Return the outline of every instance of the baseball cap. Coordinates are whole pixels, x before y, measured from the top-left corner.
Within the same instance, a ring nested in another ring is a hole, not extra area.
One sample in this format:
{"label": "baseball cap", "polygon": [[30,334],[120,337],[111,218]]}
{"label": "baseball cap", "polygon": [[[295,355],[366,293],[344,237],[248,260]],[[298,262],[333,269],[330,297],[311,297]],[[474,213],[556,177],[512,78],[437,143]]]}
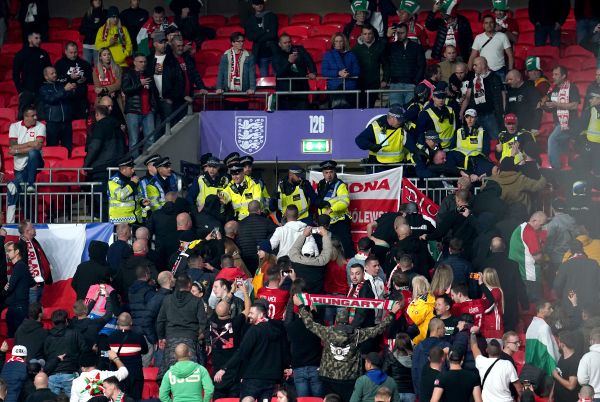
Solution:
{"label": "baseball cap", "polygon": [[467,109],[465,112],[465,116],[468,116],[477,117],[477,111],[474,109]]}
{"label": "baseball cap", "polygon": [[541,70],[541,61],[540,57],[535,56],[531,56],[526,58],[526,70],[529,71]]}
{"label": "baseball cap", "polygon": [[13,346],[11,354],[14,356],[22,357],[26,357],[27,355],[27,350],[26,346],[22,345],[17,345]]}
{"label": "baseball cap", "polygon": [[114,17],[118,17],[119,15],[119,10],[116,6],[112,6],[108,8],[107,13],[107,17],[109,18]]}
{"label": "baseball cap", "polygon": [[156,31],[154,31],[151,36],[153,41],[159,42],[166,41],[166,36],[164,31],[160,30]]}
{"label": "baseball cap", "polygon": [[518,119],[516,115],[514,113],[510,113],[504,116],[504,123],[507,124],[516,124],[518,123]]}

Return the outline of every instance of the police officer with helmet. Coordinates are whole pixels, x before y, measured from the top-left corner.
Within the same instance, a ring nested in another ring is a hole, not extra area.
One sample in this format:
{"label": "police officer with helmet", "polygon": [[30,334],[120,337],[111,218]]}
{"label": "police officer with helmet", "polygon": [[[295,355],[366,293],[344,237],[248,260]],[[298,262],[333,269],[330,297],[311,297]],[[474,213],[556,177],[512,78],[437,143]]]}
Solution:
{"label": "police officer with helmet", "polygon": [[[388,164],[397,164],[408,161],[410,157],[410,152],[407,147],[412,149],[414,144],[407,143],[409,135],[405,129],[405,109],[399,106],[392,106],[386,116],[382,116],[373,122],[356,137],[355,142],[360,149],[369,150],[368,162],[385,165]],[[378,171],[386,170],[391,167],[378,167]]]}
{"label": "police officer with helmet", "polygon": [[352,258],[355,254],[354,246],[351,236],[351,216],[349,212],[350,197],[347,185],[337,177],[337,162],[330,160],[319,163],[324,177],[318,184],[317,189],[317,197],[316,201],[319,215],[324,214],[330,216],[330,233],[339,239],[344,250],[344,254],[346,258]]}
{"label": "police officer with helmet", "polygon": [[277,202],[277,206],[273,201],[270,209],[274,210],[278,209],[285,212],[289,205],[296,205],[299,212],[299,220],[309,225],[313,225],[313,218],[310,212],[310,208],[314,205],[316,197],[314,190],[308,181],[304,177],[305,171],[299,166],[293,165],[288,170],[288,177],[279,181],[273,200]]}

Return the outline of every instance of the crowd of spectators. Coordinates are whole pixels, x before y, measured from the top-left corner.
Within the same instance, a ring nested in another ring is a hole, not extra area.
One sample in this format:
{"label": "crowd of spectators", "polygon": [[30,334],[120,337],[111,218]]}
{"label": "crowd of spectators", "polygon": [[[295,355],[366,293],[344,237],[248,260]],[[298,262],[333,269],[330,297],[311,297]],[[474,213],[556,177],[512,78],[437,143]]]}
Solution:
{"label": "crowd of spectators", "polygon": [[[121,14],[111,6],[104,14],[101,1],[91,1],[84,56],[94,58],[92,36],[98,53],[93,67],[79,57],[76,43],[67,43],[64,58],[53,67],[39,44],[45,34],[42,23],[29,21],[28,44],[17,56],[23,65],[14,73],[24,98],[21,121],[10,126],[11,152],[18,162],[8,207],[14,207],[21,186],[33,185],[44,141],[70,146],[66,128],[73,116],[87,113],[81,105],[90,74],[98,97],[85,164],[100,178],[111,165],[120,169],[107,183],[109,219],[116,225],[116,241],[89,243],[90,260],[79,265],[70,284],[77,296],[72,319],[64,308],[50,313],[50,329],[43,328],[42,293],[52,281],[50,265],[31,222],[21,222],[18,241],[5,241],[7,231],[0,229],[11,274],[2,290],[9,336],[15,340],[7,361],[8,343],[0,345],[0,398],[33,402],[67,396],[71,401],[106,400],[116,402],[141,400],[144,390],[144,368],[157,366],[160,402],[238,397],[244,402],[269,399],[275,394],[279,402],[294,402],[297,397],[316,396],[331,402],[453,401],[498,401],[533,400],[533,392],[557,402],[600,400],[600,234],[590,178],[599,173],[593,153],[582,153],[573,184],[543,212],[547,179],[539,167],[540,144],[535,143],[542,113],[552,113],[555,127],[548,140],[549,164],[557,170],[576,121],[584,121],[586,146],[593,152],[600,141],[600,73],[586,95],[582,118],[577,113],[581,98],[563,66],[554,68],[551,86],[542,78],[539,58],[527,59],[528,81],[515,69],[512,48],[518,33],[506,14],[506,2],[494,0],[495,16],[483,17],[484,32],[473,40],[470,25],[451,1],[437,2],[425,25],[437,33],[434,44],[421,43],[423,30],[411,17],[416,11],[410,0],[401,2],[401,23],[388,28],[389,1],[353,4],[356,18],[346,32],[361,31],[352,51],[346,34],[336,33],[321,65],[330,90],[387,88],[409,90],[392,95],[393,107],[356,137],[357,146],[369,150],[371,160],[384,166],[411,160],[419,177],[458,176],[458,189],[443,200],[434,225],[411,202],[370,222],[356,249],[350,236],[349,189],[337,176],[336,161],[322,161],[323,178],[313,190],[300,166],[291,166],[272,192],[253,172],[253,157],[232,153],[222,161],[208,153],[200,159],[202,172],[185,194],[179,189],[169,158],[151,154],[144,161],[148,175],[137,178],[132,157],[125,158],[125,127],[130,148],[167,115],[190,100],[194,89],[206,90],[184,40],[211,34],[197,29],[195,1],[171,1],[180,34],[164,21],[164,9],[144,14],[136,0]],[[286,34],[277,37],[276,20],[261,0],[251,0],[254,13],[246,20],[246,35],[254,41],[252,52],[243,49],[244,34],[235,32],[219,66],[218,92],[254,92],[256,67],[267,71],[271,63],[278,76],[310,77],[318,74],[309,54]],[[564,18],[540,13],[538,1],[529,2],[539,42],[554,36]],[[246,97],[226,99],[229,108],[247,108]],[[343,94],[331,99],[335,106],[346,107],[354,101]],[[599,27],[581,23],[582,39]],[[131,68],[125,61],[132,53],[134,36],[139,39]],[[432,58],[446,60],[428,64],[425,49],[430,45]],[[288,107],[298,107],[298,98],[287,97]],[[46,126],[37,121],[37,111],[45,114]],[[7,220],[14,220],[14,209],[7,210]],[[562,12],[557,0],[552,12]],[[301,90],[303,82],[289,84]]]}

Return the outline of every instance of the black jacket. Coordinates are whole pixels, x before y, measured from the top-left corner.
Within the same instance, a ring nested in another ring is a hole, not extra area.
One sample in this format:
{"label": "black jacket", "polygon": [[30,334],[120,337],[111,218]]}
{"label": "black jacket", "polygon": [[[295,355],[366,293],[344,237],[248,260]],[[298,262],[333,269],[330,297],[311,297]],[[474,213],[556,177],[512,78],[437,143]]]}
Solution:
{"label": "black jacket", "polygon": [[153,332],[152,336],[158,339],[156,331],[156,326],[155,324],[162,304],[165,297],[173,293],[173,290],[167,289],[160,287],[157,291],[154,296],[147,304],[147,308],[153,323]]}
{"label": "black jacket", "polygon": [[[193,95],[193,89],[205,89],[205,86],[196,67],[195,62],[191,55],[187,52],[182,55],[186,68],[186,76],[175,56],[168,47],[164,61],[163,66],[162,94],[164,99],[169,99],[173,101],[182,101],[184,97]],[[185,93],[185,79],[189,80],[190,93]],[[153,68],[148,71],[154,71]]]}
{"label": "black jacket", "polygon": [[248,217],[239,222],[239,228],[237,240],[241,253],[242,258],[250,271],[258,267],[257,247],[260,241],[265,240],[269,240],[276,228],[275,224],[271,220],[264,216],[256,214],[250,214]]}
{"label": "black jacket", "polygon": [[197,298],[187,291],[175,291],[174,293],[165,297],[159,312],[156,322],[157,335],[159,339],[163,339],[176,337],[192,339],[198,339],[199,334],[206,329],[207,322],[207,318],[202,299]]}
{"label": "black jacket", "polygon": [[[86,61],[78,57],[74,60],[71,60],[66,57],[63,57],[56,62],[55,66],[58,78],[57,83],[64,85],[67,83],[76,83],[77,85],[70,99],[72,107],[73,118],[82,118],[87,110],[87,98],[88,84],[93,84],[92,75],[92,69],[90,64]],[[74,79],[69,75],[73,72],[79,72],[80,77],[84,79],[84,82],[79,83],[80,78]]]}
{"label": "black jacket", "polygon": [[107,19],[107,13],[106,9],[100,8],[94,8],[90,16],[87,12],[82,19],[81,25],[78,32],[84,36],[83,44],[88,44],[90,45],[95,44],[96,35],[100,27],[104,25]]}
{"label": "black jacket", "polygon": [[413,271],[428,278],[429,278],[429,269],[433,267],[435,263],[428,250],[426,242],[420,240],[413,235],[402,240],[397,240],[392,246],[386,260],[385,269],[388,275],[397,264],[394,260],[397,250],[401,250],[406,254],[411,256],[413,263]]}
{"label": "black jacket", "polygon": [[102,241],[92,240],[88,248],[89,260],[79,264],[73,277],[71,285],[76,293],[78,299],[85,299],[89,288],[91,285],[110,282],[110,267],[108,266],[106,258],[108,249],[108,244]]}
{"label": "black jacket", "polygon": [[[274,50],[272,64],[274,72],[277,78],[295,78],[306,77],[310,73],[317,74],[316,66],[311,56],[303,46],[293,46],[291,51],[298,51],[298,58],[294,64],[296,72],[292,69],[293,65],[288,60],[290,53],[283,51],[279,46]],[[303,91],[309,89],[308,80],[291,80],[291,91]],[[290,91],[290,81],[286,80],[276,80],[276,91]]]}
{"label": "black jacket", "polygon": [[539,92],[534,86],[532,81],[526,80],[520,88],[507,87],[507,98],[506,113],[515,113],[519,122],[519,128],[528,130],[539,129],[542,116],[542,110],[537,108],[537,105],[541,97]]}
{"label": "black jacket", "polygon": [[223,369],[234,369],[240,367],[240,377],[243,379],[280,380],[284,369],[287,365],[287,347],[285,339],[285,331],[282,323],[271,320],[260,324],[252,325],[246,332],[238,350],[230,360],[224,365]]}
{"label": "black jacket", "polygon": [[598,296],[598,290],[600,287],[600,267],[596,261],[585,256],[577,256],[570,258],[561,264],[555,277],[553,287],[563,306],[570,307],[571,303],[568,299],[568,295],[571,290],[575,291],[577,295],[578,304],[582,306],[587,306],[598,305],[600,299]]}
{"label": "black jacket", "polygon": [[389,76],[384,76],[384,81],[394,83],[417,84],[423,80],[426,65],[424,51],[421,45],[409,39],[405,46],[400,42],[394,42],[388,46],[386,58],[386,62],[389,66]]}
{"label": "black jacket", "polygon": [[30,273],[26,262],[20,259],[13,267],[12,274],[8,283],[8,288],[4,291],[5,297],[6,295],[5,304],[9,307],[14,307],[18,306],[23,307],[27,307],[29,303],[29,290],[35,283]]}
{"label": "black jacket", "polygon": [[[435,18],[435,14],[430,11],[427,17],[425,25],[427,30],[432,31],[437,31],[437,35],[432,47],[432,58],[437,60],[441,59],[442,53],[445,46],[445,42],[448,28],[446,24],[442,18]],[[458,44],[458,56],[462,57],[463,60],[468,60],[471,52],[471,48],[473,41],[473,33],[468,19],[459,14],[457,16]]]}
{"label": "black jacket", "polygon": [[151,277],[152,279],[156,280],[158,275],[155,265],[145,256],[139,255],[133,255],[122,262],[121,266],[114,278],[113,283],[115,288],[125,302],[127,302],[129,294],[128,291],[136,280],[136,268],[139,266],[145,266],[149,268]]}
{"label": "black jacket", "polygon": [[285,319],[284,323],[290,347],[291,368],[311,366],[319,366],[321,360],[322,346],[320,338],[308,330],[300,317],[294,313],[294,304],[290,301],[286,308]]}
{"label": "black jacket", "polygon": [[263,12],[262,18],[258,17],[254,14],[248,17],[244,25],[246,37],[253,42],[252,52],[256,60],[263,57],[271,57],[274,49],[277,45],[278,37],[278,19],[275,13],[267,10]]}
{"label": "black jacket", "polygon": [[14,344],[17,345],[24,345],[27,349],[27,360],[36,359],[40,359],[44,357],[44,349],[43,351],[44,342],[48,334],[47,330],[43,328],[43,324],[39,321],[28,318],[26,318],[18,328],[15,333]]}
{"label": "black jacket", "polygon": [[383,371],[395,381],[398,389],[398,393],[415,393],[412,382],[412,361],[411,356],[400,356],[397,351],[391,352],[387,351],[384,358]]}
{"label": "black jacket", "polygon": [[120,14],[119,18],[121,22],[127,29],[132,41],[134,49],[137,49],[137,42],[136,38],[139,32],[142,27],[147,21],[149,19],[149,15],[148,11],[139,7],[135,9],[129,8],[124,9]]}
{"label": "black jacket", "polygon": [[94,125],[91,136],[87,139],[86,148],[87,153],[84,162],[84,167],[93,168],[95,172],[105,172],[107,167],[116,166],[117,160],[125,154],[125,147],[123,135],[118,122],[111,117],[105,117]]}
{"label": "black jacket", "polygon": [[197,16],[199,13],[202,3],[195,0],[173,0],[169,3],[169,7],[173,12],[176,16],[181,14],[182,8],[189,8],[189,14]]}
{"label": "black jacket", "polygon": [[[83,338],[77,331],[68,328],[63,324],[59,324],[50,330],[48,336],[44,342],[44,354],[46,358],[46,364],[43,370],[50,375],[60,373],[76,373],[79,369],[79,358],[82,351],[86,350],[86,344]],[[58,356],[63,354],[65,355],[61,361]]]}
{"label": "black jacket", "polygon": [[[140,81],[142,74],[130,68],[123,76],[121,91],[126,95],[125,108],[124,113],[129,113],[142,114],[142,95],[144,88]],[[144,72],[144,78],[151,78],[149,85],[149,98],[151,111],[157,108],[158,91],[154,82],[153,75],[148,75]]]}
{"label": "black jacket", "polygon": [[166,202],[159,210],[154,211],[147,222],[147,226],[150,231],[155,237],[155,248],[159,255],[159,261],[165,264],[171,255],[178,250],[179,244],[179,235],[177,230],[176,219],[177,214],[183,212],[174,202]]}
{"label": "black jacket", "polygon": [[509,259],[505,253],[494,253],[486,259],[482,265],[484,267],[490,267],[496,269],[504,295],[504,325],[506,331],[515,330],[519,318],[518,314],[518,303],[526,311],[529,307],[529,302],[523,281],[519,271],[519,267],[517,263]]}
{"label": "black jacket", "polygon": [[13,62],[13,81],[19,94],[25,90],[36,93],[37,94],[44,81],[43,71],[45,67],[51,66],[51,62],[48,53],[44,50],[38,47],[25,47],[16,53]]}
{"label": "black jacket", "polygon": [[528,15],[530,20],[535,26],[538,22],[542,25],[553,25],[557,22],[562,26],[565,22],[571,9],[571,4],[570,0],[529,0],[529,11]]}
{"label": "black jacket", "polygon": [[48,0],[23,0],[20,2],[20,6],[17,17],[21,23],[25,23],[25,20],[30,3],[36,3],[37,9],[37,14],[35,17],[35,23],[47,25],[50,17],[49,12]]}
{"label": "black jacket", "polygon": [[[94,319],[87,318],[81,319],[74,317],[69,324],[69,328],[78,332],[82,336],[88,351],[92,349],[94,345],[99,343],[99,333],[112,318],[114,313],[114,316],[120,314],[120,307],[118,301],[118,296],[114,290],[106,299],[105,314],[101,317]],[[95,302],[93,302],[88,305],[88,311],[91,311]]]}
{"label": "black jacket", "polygon": [[41,114],[44,119],[51,122],[68,122],[72,120],[72,109],[71,100],[75,93],[74,91],[67,91],[64,89],[64,85],[57,82],[53,82],[45,81],[39,89],[40,100],[42,107]]}
{"label": "black jacket", "polygon": [[156,291],[155,287],[150,285],[147,281],[137,280],[128,288],[129,307],[133,322],[132,330],[136,333],[145,335],[150,343],[154,343],[157,341],[154,327],[155,327],[152,314],[148,307],[150,302],[156,295]]}

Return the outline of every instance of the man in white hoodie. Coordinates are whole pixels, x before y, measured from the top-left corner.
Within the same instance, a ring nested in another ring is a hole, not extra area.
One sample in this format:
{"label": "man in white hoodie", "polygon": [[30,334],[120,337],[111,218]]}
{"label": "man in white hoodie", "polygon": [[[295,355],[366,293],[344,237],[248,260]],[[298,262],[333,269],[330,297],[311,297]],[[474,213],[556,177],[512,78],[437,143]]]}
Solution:
{"label": "man in white hoodie", "polygon": [[[287,206],[285,213],[286,225],[277,228],[270,239],[270,243],[273,250],[279,247],[277,258],[288,255],[290,249],[298,237],[302,235],[304,229],[307,225],[305,223],[298,220],[299,214],[297,206],[292,204]],[[318,248],[312,235],[306,238],[304,245],[302,249],[303,254],[308,254],[312,256],[318,255]]]}
{"label": "man in white hoodie", "polygon": [[584,355],[580,361],[578,368],[577,375],[578,381],[580,385],[591,385],[595,391],[594,398],[594,402],[600,402],[600,328],[594,328],[590,334],[590,345],[589,352]]}

